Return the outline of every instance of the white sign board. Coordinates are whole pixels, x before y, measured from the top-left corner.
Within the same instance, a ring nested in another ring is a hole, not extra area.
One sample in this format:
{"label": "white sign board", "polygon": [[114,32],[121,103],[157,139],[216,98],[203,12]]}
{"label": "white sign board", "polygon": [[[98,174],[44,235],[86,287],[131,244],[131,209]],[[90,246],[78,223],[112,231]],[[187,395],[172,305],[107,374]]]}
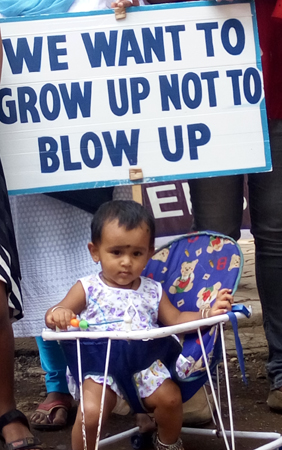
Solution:
{"label": "white sign board", "polygon": [[4,55],[3,73],[0,94],[0,111],[1,155],[10,194],[17,194],[129,184],[129,168],[141,168],[144,176],[142,182],[149,182],[241,173],[257,172],[270,170],[271,166],[260,58],[254,4],[247,2],[226,4],[209,1],[171,4],[130,8],[125,20],[116,21],[113,10],[57,16],[45,16],[1,21]]}

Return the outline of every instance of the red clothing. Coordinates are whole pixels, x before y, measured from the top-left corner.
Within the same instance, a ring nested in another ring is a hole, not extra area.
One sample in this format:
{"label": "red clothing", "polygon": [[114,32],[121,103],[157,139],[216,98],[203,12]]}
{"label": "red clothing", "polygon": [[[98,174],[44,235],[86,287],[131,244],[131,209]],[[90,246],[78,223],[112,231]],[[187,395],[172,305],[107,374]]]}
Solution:
{"label": "red clothing", "polygon": [[262,52],[262,59],[264,82],[265,93],[267,113],[268,118],[273,119],[282,119],[282,19],[273,18],[272,16],[277,0],[255,0],[257,16],[260,44]]}

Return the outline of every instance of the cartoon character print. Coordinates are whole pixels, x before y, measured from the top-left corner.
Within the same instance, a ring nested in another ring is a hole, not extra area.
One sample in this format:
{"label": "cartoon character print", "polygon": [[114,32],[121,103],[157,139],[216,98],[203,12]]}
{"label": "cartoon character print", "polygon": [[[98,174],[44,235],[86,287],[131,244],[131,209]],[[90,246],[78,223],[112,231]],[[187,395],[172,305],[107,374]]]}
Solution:
{"label": "cartoon character print", "polygon": [[193,261],[184,261],[181,266],[181,276],[180,276],[174,281],[172,286],[169,288],[169,292],[172,294],[187,292],[192,289],[193,285],[193,281],[195,276],[194,273],[195,268],[199,260],[197,259]]}
{"label": "cartoon character print", "polygon": [[[206,368],[203,356],[202,356],[197,360],[194,359],[193,356],[190,356],[186,358],[191,366],[189,372],[189,374],[187,374],[187,377],[192,375],[194,373],[200,371],[198,372],[203,372],[207,369]],[[211,362],[213,355],[213,348],[207,355],[207,360],[209,366]]]}
{"label": "cartoon character print", "polygon": [[218,236],[210,236],[209,244],[207,248],[207,253],[211,254],[213,251],[217,251],[217,252],[221,251],[225,243],[226,244],[230,244],[234,245],[234,244],[231,240],[222,238]]}
{"label": "cartoon character print", "polygon": [[211,302],[216,299],[218,292],[221,287],[221,282],[216,282],[213,286],[207,287],[205,289],[205,287],[200,290],[197,295],[197,302],[196,304],[199,309],[199,310],[210,309],[211,307]]}
{"label": "cartoon character print", "polygon": [[166,262],[168,258],[169,254],[169,250],[168,248],[164,248],[161,250],[152,257],[152,260],[158,260],[156,261]]}
{"label": "cartoon character print", "polygon": [[203,363],[203,358],[202,356],[197,360],[194,359],[193,356],[189,356],[186,358],[191,366],[189,373],[189,377],[192,373],[194,373],[198,371],[202,371],[204,370]]}
{"label": "cartoon character print", "polygon": [[233,254],[231,258],[230,264],[228,270],[229,271],[230,271],[235,268],[239,268],[240,266],[240,262],[241,260],[239,255],[235,254]]}

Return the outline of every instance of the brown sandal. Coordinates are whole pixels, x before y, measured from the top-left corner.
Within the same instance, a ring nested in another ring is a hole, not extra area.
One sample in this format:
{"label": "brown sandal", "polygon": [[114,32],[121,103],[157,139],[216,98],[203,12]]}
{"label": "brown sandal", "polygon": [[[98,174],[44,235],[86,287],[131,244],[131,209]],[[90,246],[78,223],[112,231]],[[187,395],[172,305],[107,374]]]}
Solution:
{"label": "brown sandal", "polygon": [[[43,449],[42,445],[40,441],[37,437],[32,436],[20,439],[9,443],[5,443],[4,438],[0,437],[4,442],[4,449],[7,450],[41,450]],[[19,421],[23,423],[28,429],[30,429],[28,421],[25,415],[21,411],[14,409],[4,414],[0,417],[0,434],[2,433],[2,429],[7,425],[15,421]]]}
{"label": "brown sandal", "polygon": [[56,400],[49,403],[45,403],[39,404],[34,414],[38,413],[43,415],[47,418],[47,423],[38,423],[31,420],[31,425],[34,429],[43,430],[58,430],[64,428],[67,424],[67,420],[62,424],[54,424],[53,421],[55,416],[58,409],[64,409],[68,413],[72,406],[70,401],[66,400]]}

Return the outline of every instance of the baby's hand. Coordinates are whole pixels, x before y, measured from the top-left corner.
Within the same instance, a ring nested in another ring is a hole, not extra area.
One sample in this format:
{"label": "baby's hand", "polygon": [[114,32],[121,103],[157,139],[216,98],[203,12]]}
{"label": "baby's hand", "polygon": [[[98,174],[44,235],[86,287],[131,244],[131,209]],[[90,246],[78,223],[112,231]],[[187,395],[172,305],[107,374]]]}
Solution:
{"label": "baby's hand", "polygon": [[139,6],[139,0],[131,0],[133,1],[127,0],[119,0],[116,2],[111,3],[111,7],[114,8],[125,8],[133,6]]}
{"label": "baby's hand", "polygon": [[224,288],[226,289],[222,289],[218,292],[216,300],[212,307],[210,311],[209,317],[215,316],[226,313],[231,310],[231,305],[233,304],[234,300],[232,294],[231,296],[232,289],[228,289]]}
{"label": "baby's hand", "polygon": [[45,321],[48,328],[54,329],[57,327],[62,330],[66,330],[67,328],[70,324],[71,319],[75,318],[76,316],[73,312],[73,311],[67,308],[61,307],[55,307],[52,309],[48,310],[45,317]]}

